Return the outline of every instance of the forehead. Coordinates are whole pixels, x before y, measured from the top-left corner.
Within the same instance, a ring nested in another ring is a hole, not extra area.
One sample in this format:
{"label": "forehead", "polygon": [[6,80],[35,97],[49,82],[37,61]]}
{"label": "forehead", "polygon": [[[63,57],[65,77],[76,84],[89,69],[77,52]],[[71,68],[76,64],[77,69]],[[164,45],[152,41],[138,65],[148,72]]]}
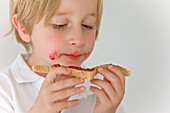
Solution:
{"label": "forehead", "polygon": [[58,8],[56,12],[58,15],[62,15],[66,13],[70,14],[74,13],[85,14],[92,14],[90,15],[95,16],[97,12],[97,0],[61,0]]}

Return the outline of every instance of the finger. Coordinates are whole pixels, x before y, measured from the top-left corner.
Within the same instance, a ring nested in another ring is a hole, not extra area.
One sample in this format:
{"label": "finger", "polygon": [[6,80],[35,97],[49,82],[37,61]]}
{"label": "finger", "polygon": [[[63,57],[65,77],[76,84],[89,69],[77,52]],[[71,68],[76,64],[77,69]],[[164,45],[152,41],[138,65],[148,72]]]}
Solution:
{"label": "finger", "polygon": [[[59,80],[60,77],[57,76],[60,75],[60,76],[63,75],[69,75],[71,73],[70,70],[66,69],[68,68],[60,67],[56,67],[58,68],[52,68],[47,75],[45,80],[49,83],[53,83],[58,80]],[[57,79],[57,77],[58,77],[58,78]]]}
{"label": "finger", "polygon": [[64,75],[63,74],[59,80],[64,80],[70,78],[70,76]]}
{"label": "finger", "polygon": [[71,78],[69,79],[61,80],[57,82],[56,82],[50,86],[51,91],[56,91],[71,87],[72,87],[79,84],[83,84],[84,83],[84,79],[76,78]]}
{"label": "finger", "polygon": [[111,81],[107,80],[104,76],[103,79],[103,80],[109,82]]}
{"label": "finger", "polygon": [[99,99],[99,101],[104,105],[108,105],[106,104],[110,103],[110,101],[108,97],[104,91],[103,90],[96,87],[90,86],[90,89],[93,93],[94,91],[94,93]]}
{"label": "finger", "polygon": [[51,98],[52,102],[61,101],[62,101],[62,100],[77,94],[82,93],[87,89],[83,86],[80,87],[70,88],[56,92],[53,92],[52,96],[51,94]]}
{"label": "finger", "polygon": [[116,93],[112,86],[109,82],[102,80],[98,79],[94,79],[90,81],[92,82],[91,83],[95,85],[97,85],[103,89],[111,101],[114,101],[114,97],[116,96]]}
{"label": "finger", "polygon": [[120,80],[123,87],[124,89],[125,85],[125,75],[119,70],[115,67],[111,65],[110,66],[109,64],[108,69],[118,77],[119,77]]}
{"label": "finger", "polygon": [[65,109],[73,107],[79,104],[80,104],[80,100],[79,101],[78,99],[69,101],[59,102],[55,103],[55,105],[56,107],[55,106],[56,112],[59,112]]}
{"label": "finger", "polygon": [[122,90],[122,85],[120,79],[118,77],[108,70],[106,69],[100,68],[99,67],[98,72],[104,76],[109,82],[110,80],[110,84],[111,82],[113,89],[114,87],[115,92],[118,93]]}

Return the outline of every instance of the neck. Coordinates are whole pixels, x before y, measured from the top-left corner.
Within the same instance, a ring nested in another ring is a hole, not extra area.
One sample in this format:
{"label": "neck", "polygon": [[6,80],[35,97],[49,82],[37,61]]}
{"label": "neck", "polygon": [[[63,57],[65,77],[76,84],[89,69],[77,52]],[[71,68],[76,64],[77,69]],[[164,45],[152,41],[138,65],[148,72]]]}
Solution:
{"label": "neck", "polygon": [[[26,60],[27,65],[31,68],[29,69],[32,69],[32,66],[34,65],[38,65],[41,64],[37,62],[39,62],[39,58],[38,60],[36,56],[35,58],[31,53],[30,57]],[[36,73],[36,74],[45,78],[47,74],[45,73]]]}

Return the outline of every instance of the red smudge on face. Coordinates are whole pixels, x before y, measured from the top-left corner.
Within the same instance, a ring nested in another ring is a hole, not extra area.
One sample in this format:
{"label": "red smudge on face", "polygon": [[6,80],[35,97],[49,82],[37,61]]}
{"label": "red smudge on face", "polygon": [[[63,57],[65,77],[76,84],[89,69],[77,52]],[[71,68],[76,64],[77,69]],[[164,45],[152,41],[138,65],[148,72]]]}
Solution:
{"label": "red smudge on face", "polygon": [[90,52],[84,54],[86,58],[92,53]]}
{"label": "red smudge on face", "polygon": [[49,58],[52,60],[55,60],[56,55],[57,57],[57,52],[55,51],[51,54],[49,54]]}

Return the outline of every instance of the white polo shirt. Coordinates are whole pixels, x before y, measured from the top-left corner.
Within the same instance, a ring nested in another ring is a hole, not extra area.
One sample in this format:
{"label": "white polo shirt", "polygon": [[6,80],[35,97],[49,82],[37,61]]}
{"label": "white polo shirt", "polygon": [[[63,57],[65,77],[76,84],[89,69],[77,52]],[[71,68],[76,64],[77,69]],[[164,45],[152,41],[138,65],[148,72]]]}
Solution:
{"label": "white polo shirt", "polygon": [[[25,113],[31,108],[34,103],[39,92],[41,86],[45,78],[42,77],[33,72],[26,63],[24,59],[26,59],[30,56],[28,54],[24,54],[22,55],[18,55],[18,56],[14,62],[8,67],[5,69],[0,71],[0,113]],[[89,80],[85,80],[85,83],[82,85],[85,85],[86,89],[86,92],[70,97],[69,100],[76,99],[80,99],[80,104],[76,106],[62,111],[62,113],[93,113],[93,110],[95,105],[96,97],[89,89],[90,84]]]}

